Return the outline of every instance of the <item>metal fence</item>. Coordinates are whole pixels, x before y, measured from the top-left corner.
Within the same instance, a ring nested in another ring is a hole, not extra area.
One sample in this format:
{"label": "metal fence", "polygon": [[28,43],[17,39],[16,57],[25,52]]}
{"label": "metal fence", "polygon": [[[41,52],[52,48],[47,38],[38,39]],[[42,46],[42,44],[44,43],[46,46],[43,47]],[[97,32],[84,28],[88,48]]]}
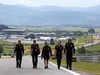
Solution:
{"label": "metal fence", "polygon": [[96,56],[100,55],[100,52],[96,53],[77,53],[76,56]]}

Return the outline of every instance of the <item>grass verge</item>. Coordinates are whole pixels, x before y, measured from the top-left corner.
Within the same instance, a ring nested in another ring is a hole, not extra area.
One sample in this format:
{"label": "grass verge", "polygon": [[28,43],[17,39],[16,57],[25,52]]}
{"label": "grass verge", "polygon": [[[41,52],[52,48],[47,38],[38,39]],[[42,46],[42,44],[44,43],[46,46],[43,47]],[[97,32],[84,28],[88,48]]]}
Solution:
{"label": "grass verge", "polygon": [[[96,63],[86,62],[73,62],[72,65],[73,68],[78,70],[83,71],[94,74],[95,75],[100,75],[100,63]],[[66,66],[66,60],[63,60],[63,58],[61,64],[65,66]],[[52,59],[49,60],[56,63],[57,61],[55,58],[54,60]]]}

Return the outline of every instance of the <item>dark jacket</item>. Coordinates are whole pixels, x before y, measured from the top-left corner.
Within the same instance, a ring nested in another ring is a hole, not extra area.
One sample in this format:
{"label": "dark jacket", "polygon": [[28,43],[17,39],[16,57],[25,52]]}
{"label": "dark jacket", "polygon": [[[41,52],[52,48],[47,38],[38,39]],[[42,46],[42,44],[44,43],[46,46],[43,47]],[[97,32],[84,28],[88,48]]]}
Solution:
{"label": "dark jacket", "polygon": [[15,47],[14,53],[16,53],[17,58],[21,58],[23,53],[24,53],[24,48],[22,44],[21,45],[17,44]]}
{"label": "dark jacket", "polygon": [[39,45],[37,43],[36,45],[32,44],[31,47],[32,51],[32,55],[39,55],[40,53]]}
{"label": "dark jacket", "polygon": [[49,53],[50,53],[52,57],[52,52],[50,46],[44,46],[42,52],[42,57],[49,59]]}
{"label": "dark jacket", "polygon": [[74,44],[72,43],[66,43],[65,47],[65,51],[64,52],[68,55],[72,56],[73,52],[75,55],[75,51]]}
{"label": "dark jacket", "polygon": [[56,56],[62,56],[63,46],[62,45],[58,46],[58,44],[55,48],[56,52]]}

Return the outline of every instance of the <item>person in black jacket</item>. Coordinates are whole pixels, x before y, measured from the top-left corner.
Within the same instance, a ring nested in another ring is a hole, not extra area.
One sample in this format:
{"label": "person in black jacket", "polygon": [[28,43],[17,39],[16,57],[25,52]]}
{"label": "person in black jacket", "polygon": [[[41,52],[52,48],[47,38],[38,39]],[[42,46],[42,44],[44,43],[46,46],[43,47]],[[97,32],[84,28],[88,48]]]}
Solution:
{"label": "person in black jacket", "polygon": [[73,44],[71,39],[68,39],[68,43],[66,43],[65,47],[65,51],[64,51],[66,55],[66,59],[67,67],[66,65],[67,70],[69,67],[71,71],[72,69],[72,56],[75,56],[75,51],[74,44]]}
{"label": "person in black jacket", "polygon": [[48,63],[50,56],[49,58],[49,53],[50,53],[52,57],[52,52],[50,46],[49,47],[47,42],[45,42],[45,46],[43,47],[42,54],[43,59],[44,57],[44,61],[45,67],[43,68],[47,69],[48,67]]}
{"label": "person in black jacket", "polygon": [[30,52],[32,53],[30,53],[32,57],[33,66],[33,70],[35,68],[37,68],[38,58],[38,56],[40,53],[39,45],[37,43],[36,45],[36,40],[34,40],[32,45],[31,46],[31,51]]}
{"label": "person in black jacket", "polygon": [[14,55],[16,55],[16,68],[19,68],[17,67],[21,68],[22,56],[23,54],[24,56],[24,48],[22,44],[21,45],[21,40],[18,40],[18,44],[15,46]]}
{"label": "person in black jacket", "polygon": [[59,39],[58,44],[55,48],[55,54],[54,54],[57,59],[58,70],[59,68],[60,70],[61,61],[63,54],[62,54],[64,50],[63,51],[63,46],[61,45],[61,41]]}

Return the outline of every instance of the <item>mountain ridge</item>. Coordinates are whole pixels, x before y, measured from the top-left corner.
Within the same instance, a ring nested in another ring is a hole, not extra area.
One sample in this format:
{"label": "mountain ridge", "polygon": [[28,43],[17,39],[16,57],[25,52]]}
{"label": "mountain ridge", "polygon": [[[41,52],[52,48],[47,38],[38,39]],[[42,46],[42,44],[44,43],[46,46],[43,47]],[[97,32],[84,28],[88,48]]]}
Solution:
{"label": "mountain ridge", "polygon": [[9,5],[1,4],[0,2],[0,24],[15,25],[29,25],[42,24],[40,25],[45,24],[83,24],[83,25],[87,24],[91,24],[94,25],[92,24],[98,25],[96,24],[100,25],[100,9],[99,11],[100,5],[95,6],[91,7],[66,7],[50,6],[33,7],[29,7],[22,5]]}

